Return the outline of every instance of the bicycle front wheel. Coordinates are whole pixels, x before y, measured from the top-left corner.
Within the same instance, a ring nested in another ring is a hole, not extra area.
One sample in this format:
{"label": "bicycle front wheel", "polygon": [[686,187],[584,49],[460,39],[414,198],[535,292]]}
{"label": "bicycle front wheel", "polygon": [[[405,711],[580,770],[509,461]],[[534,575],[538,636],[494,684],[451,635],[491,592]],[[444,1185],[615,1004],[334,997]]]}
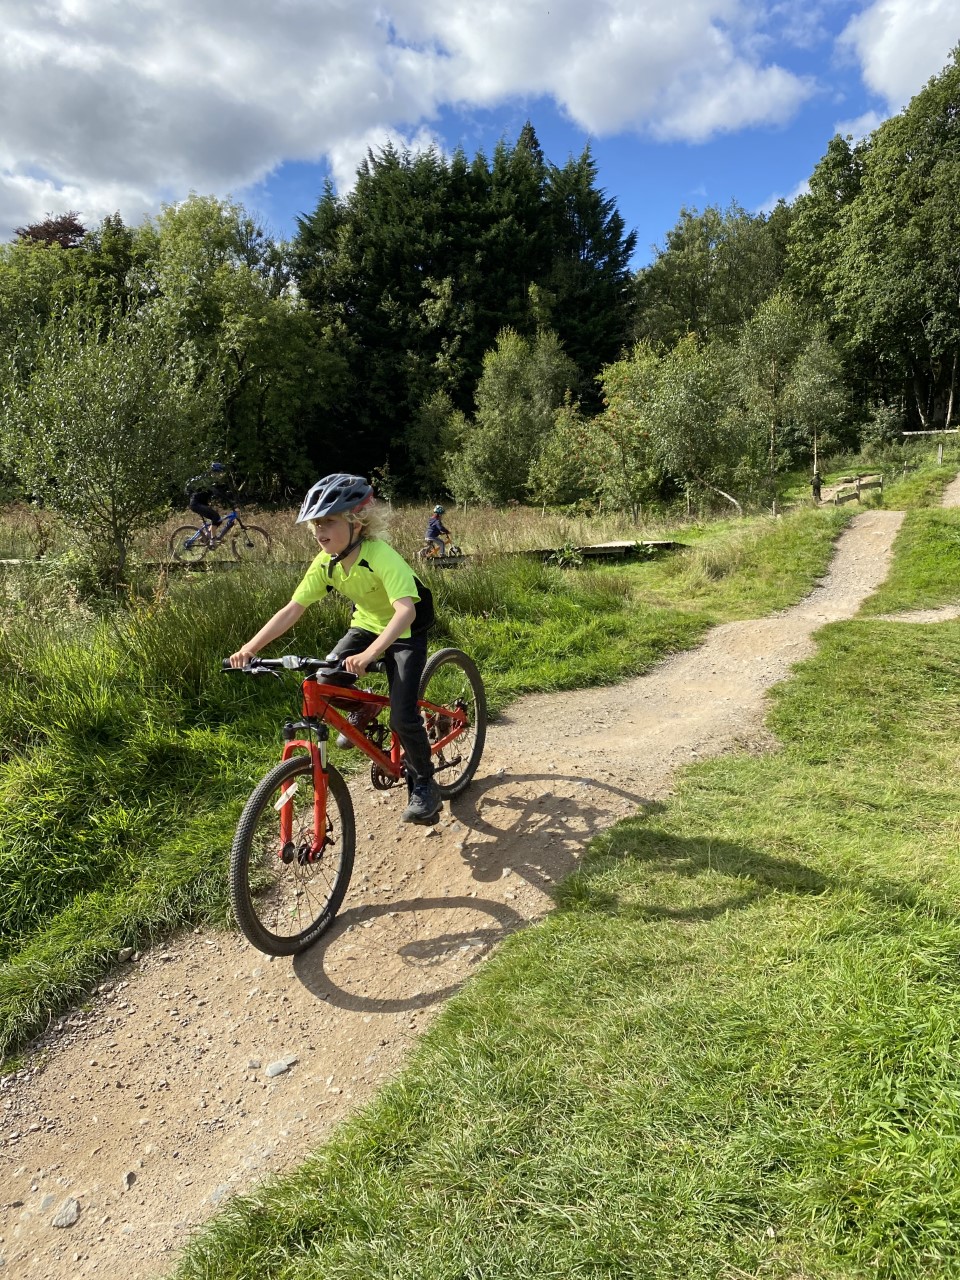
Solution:
{"label": "bicycle front wheel", "polygon": [[271,540],[267,532],[258,526],[247,525],[233,533],[232,539],[232,549],[234,557],[241,561],[262,562],[269,558],[271,547]]}
{"label": "bicycle front wheel", "polygon": [[[447,648],[436,652],[428,658],[420,683],[419,700],[444,708],[462,711],[466,721],[463,731],[449,743],[434,752],[434,779],[443,798],[451,798],[461,793],[473,778],[480,761],[485,740],[487,721],[486,697],[482,679],[474,662],[459,649]],[[432,749],[454,730],[456,723],[453,717],[421,707],[421,713]]]}
{"label": "bicycle front wheel", "polygon": [[313,855],[315,783],[310,755],[297,755],[273,768],[254,789],[242,813],[232,846],[230,868],[230,898],[240,929],[253,946],[270,955],[294,955],[308,948],[331,924],[346,894],[353,866],[355,847],[355,821],[350,793],[340,773],[330,766],[326,774],[326,826],[323,849]]}
{"label": "bicycle front wheel", "polygon": [[195,563],[202,560],[210,548],[208,537],[203,529],[193,525],[186,525],[177,528],[171,536],[169,544],[170,553],[173,559],[182,563]]}

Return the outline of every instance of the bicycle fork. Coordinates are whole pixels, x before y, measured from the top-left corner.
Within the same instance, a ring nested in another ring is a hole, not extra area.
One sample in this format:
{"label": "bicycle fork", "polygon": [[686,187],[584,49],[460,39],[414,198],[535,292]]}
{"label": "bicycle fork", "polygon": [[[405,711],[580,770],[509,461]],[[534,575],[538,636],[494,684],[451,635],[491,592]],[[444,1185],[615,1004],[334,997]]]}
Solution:
{"label": "bicycle fork", "polygon": [[[293,840],[293,798],[298,784],[295,779],[284,785],[278,805],[280,816],[280,833],[277,857],[286,864],[299,854],[301,860],[312,863],[321,855],[327,843],[327,781],[326,777],[328,729],[326,725],[312,720],[302,720],[296,722],[286,721],[283,727],[283,761],[289,760],[298,749],[306,750],[311,756],[314,790],[313,813],[313,834],[309,849],[296,849]],[[316,737],[297,738],[296,731],[304,729]]]}

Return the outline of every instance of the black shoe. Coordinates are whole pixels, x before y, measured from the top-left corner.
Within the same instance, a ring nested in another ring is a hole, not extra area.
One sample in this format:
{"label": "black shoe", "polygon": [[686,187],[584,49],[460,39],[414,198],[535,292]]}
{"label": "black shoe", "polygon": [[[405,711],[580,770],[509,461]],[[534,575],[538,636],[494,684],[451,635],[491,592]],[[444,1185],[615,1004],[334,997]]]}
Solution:
{"label": "black shoe", "polygon": [[[378,716],[380,708],[376,705],[368,704],[350,712],[347,718],[351,724],[362,730]],[[353,749],[355,744],[340,732],[335,741],[337,747],[341,749]]]}
{"label": "black shoe", "polygon": [[410,801],[402,816],[402,821],[426,825],[433,825],[438,821],[442,806],[441,796],[435,783],[430,779],[421,779],[414,784],[410,796]]}

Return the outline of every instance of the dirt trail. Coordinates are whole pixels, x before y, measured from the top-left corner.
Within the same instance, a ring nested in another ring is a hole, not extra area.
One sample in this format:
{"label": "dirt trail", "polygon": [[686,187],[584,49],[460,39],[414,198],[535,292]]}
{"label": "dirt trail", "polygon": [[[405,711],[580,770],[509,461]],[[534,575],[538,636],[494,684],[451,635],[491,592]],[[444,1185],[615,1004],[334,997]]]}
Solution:
{"label": "dirt trail", "polygon": [[[649,675],[609,688],[523,699],[492,727],[479,779],[434,833],[398,824],[399,799],[356,787],[359,843],[355,880],[333,935],[297,961],[269,961],[230,934],[190,934],[117,969],[85,1010],[60,1021],[20,1072],[0,1081],[0,1276],[46,1280],[80,1277],[138,1280],[166,1272],[190,1231],[227,1200],[269,1172],[292,1166],[402,1065],[408,1046],[499,939],[549,909],[551,886],[575,867],[588,838],[645,801],[666,795],[676,768],[691,760],[766,741],[762,723],[766,691],[813,649],[813,632],[826,622],[849,618],[884,578],[901,513],[871,511],[858,515],[840,539],[829,573],[804,602],[774,617],[716,627],[700,648],[665,662]],[[52,1221],[61,1208],[75,1223],[58,1229]]]}

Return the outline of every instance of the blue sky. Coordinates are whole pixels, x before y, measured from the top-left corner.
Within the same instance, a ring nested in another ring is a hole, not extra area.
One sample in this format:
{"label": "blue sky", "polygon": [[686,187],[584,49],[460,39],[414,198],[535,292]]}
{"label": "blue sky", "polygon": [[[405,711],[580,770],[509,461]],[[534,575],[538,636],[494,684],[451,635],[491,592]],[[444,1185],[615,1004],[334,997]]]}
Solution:
{"label": "blue sky", "polygon": [[960,36],[960,0],[670,0],[443,0],[275,0],[271,6],[236,0],[0,0],[0,236],[7,238],[16,226],[71,207],[90,225],[114,209],[134,223],[192,191],[235,196],[279,234],[293,234],[297,214],[312,210],[328,175],[344,191],[367,149],[384,143],[491,151],[500,137],[513,141],[526,119],[532,120],[548,159],[560,164],[589,142],[599,167],[599,180],[638,237],[637,266],[648,260],[684,206],[739,203],[753,212],[796,194],[837,130],[860,135],[903,106],[947,61]]}

